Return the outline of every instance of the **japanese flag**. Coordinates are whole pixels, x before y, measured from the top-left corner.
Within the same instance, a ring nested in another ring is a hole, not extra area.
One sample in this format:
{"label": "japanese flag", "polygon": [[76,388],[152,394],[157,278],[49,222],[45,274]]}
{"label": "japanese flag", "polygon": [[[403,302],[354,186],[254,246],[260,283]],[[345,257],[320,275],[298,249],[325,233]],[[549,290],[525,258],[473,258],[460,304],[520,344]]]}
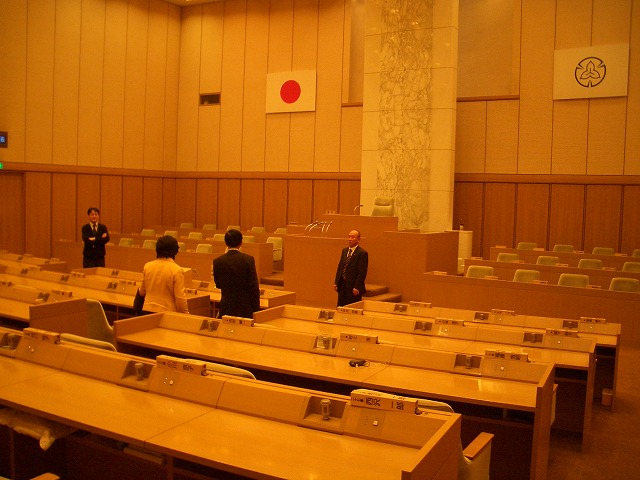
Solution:
{"label": "japanese flag", "polygon": [[284,72],[267,74],[266,101],[266,113],[315,111],[316,71],[297,71],[293,72]]}

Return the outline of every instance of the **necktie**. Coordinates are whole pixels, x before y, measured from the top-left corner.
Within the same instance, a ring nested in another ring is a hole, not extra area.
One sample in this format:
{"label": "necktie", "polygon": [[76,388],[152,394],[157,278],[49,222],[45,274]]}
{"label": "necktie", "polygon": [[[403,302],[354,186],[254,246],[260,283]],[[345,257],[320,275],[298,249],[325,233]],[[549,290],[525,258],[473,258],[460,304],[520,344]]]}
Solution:
{"label": "necktie", "polygon": [[346,259],[343,265],[343,267],[341,275],[343,279],[346,279],[346,271],[348,266],[350,262],[352,257],[352,253],[353,253],[351,249],[349,249],[347,253]]}
{"label": "necktie", "polygon": [[98,235],[97,234],[97,225],[95,224],[93,224],[92,228],[94,236]]}

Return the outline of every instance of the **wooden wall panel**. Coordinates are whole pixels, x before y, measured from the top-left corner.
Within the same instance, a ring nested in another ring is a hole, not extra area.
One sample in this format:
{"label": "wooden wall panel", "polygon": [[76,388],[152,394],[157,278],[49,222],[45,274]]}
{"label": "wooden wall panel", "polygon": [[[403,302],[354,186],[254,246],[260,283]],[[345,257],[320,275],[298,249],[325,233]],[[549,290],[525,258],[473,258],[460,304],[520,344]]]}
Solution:
{"label": "wooden wall panel", "polygon": [[200,229],[205,224],[217,224],[218,186],[218,180],[214,179],[198,179],[196,186],[196,224]]}
{"label": "wooden wall panel", "polygon": [[228,225],[239,225],[243,228],[245,228],[240,222],[240,186],[241,184],[239,179],[220,179],[218,183],[218,229],[226,229]]}
{"label": "wooden wall panel", "polygon": [[[640,164],[637,160],[640,156],[640,135],[634,133],[640,131],[640,55],[630,55],[629,62],[629,73],[627,89],[626,136],[625,154],[626,158],[624,172],[627,175],[640,175]],[[640,51],[640,9],[636,6],[632,9],[630,20],[631,20],[630,51]]]}
{"label": "wooden wall panel", "polygon": [[484,185],[481,183],[456,183],[454,189],[454,200],[453,211],[454,227],[458,227],[461,222],[464,225],[464,229],[473,231],[472,244],[472,256],[483,256],[483,207]]}
{"label": "wooden wall panel", "polygon": [[24,178],[24,174],[20,173],[14,173],[4,172],[0,177],[0,190],[3,196],[3,208],[0,209],[0,249],[5,249],[11,252],[20,253],[25,253],[25,209]]}
{"label": "wooden wall panel", "polygon": [[539,248],[547,245],[549,214],[549,206],[550,186],[547,184],[519,184],[517,187],[516,220],[515,238],[514,247],[521,241],[537,242]]}
{"label": "wooden wall panel", "polygon": [[457,104],[456,119],[456,153],[455,166],[456,172],[475,173],[485,173],[485,156],[487,112],[487,101],[478,101],[476,102],[465,102]]}
{"label": "wooden wall panel", "polygon": [[315,180],[313,187],[313,203],[312,218],[317,219],[328,210],[336,212],[338,211],[339,190],[339,182],[336,180]]}
{"label": "wooden wall panel", "polygon": [[123,207],[122,198],[122,176],[106,175],[101,177],[101,213],[100,220],[107,225],[109,229],[115,232],[122,232],[122,211]]}
{"label": "wooden wall panel", "polygon": [[74,235],[70,240],[81,241],[81,226],[88,222],[87,210],[91,207],[98,207],[102,212],[101,199],[101,184],[99,175],[93,175],[84,174],[78,175],[77,184],[77,204],[76,227]]}
{"label": "wooden wall panel", "polygon": [[[50,164],[52,160],[53,112],[53,96],[54,54],[55,2],[45,2],[38,5],[39,15],[28,15],[27,34],[26,96],[25,100],[26,118],[26,126],[25,137],[26,147],[24,161],[30,163]],[[30,241],[27,234],[27,241]]]}
{"label": "wooden wall panel", "polygon": [[619,175],[623,174],[625,155],[624,149],[625,145],[626,97],[617,97],[615,98],[590,99],[589,116],[589,133],[587,151],[587,174],[594,175]]}
{"label": "wooden wall panel", "polygon": [[363,106],[350,106],[342,108],[341,129],[341,140],[340,163],[339,168],[341,172],[358,172],[362,170],[362,118]]}
{"label": "wooden wall panel", "polygon": [[307,225],[313,220],[312,215],[312,205],[313,183],[311,180],[289,180],[288,195],[287,218],[289,223],[294,223],[302,225]]}
{"label": "wooden wall panel", "polygon": [[181,72],[180,67],[180,61],[181,57],[180,53],[181,39],[180,35],[182,27],[181,21],[182,17],[182,9],[174,5],[168,5],[168,9],[167,54],[166,58],[167,66],[167,73],[165,79],[165,102],[164,117],[165,121],[164,125],[163,148],[163,170],[173,171],[177,171],[178,133],[178,110],[178,102],[176,101],[179,91],[179,83],[182,77],[175,72]]}
{"label": "wooden wall panel", "polygon": [[247,171],[265,171],[265,129],[266,117],[264,113],[266,100],[266,81],[268,52],[269,24],[269,3],[261,0],[247,0],[247,14],[246,47],[244,60],[245,72],[251,71],[251,75],[244,75],[244,92],[242,150],[242,166]]}
{"label": "wooden wall panel", "polygon": [[241,156],[242,146],[242,131],[243,81],[245,73],[245,65],[240,59],[244,58],[245,50],[246,4],[243,0],[242,2],[225,2],[225,16],[222,45],[222,83],[224,90],[224,100],[221,104],[220,119],[220,158],[224,160],[220,165],[220,169],[226,171],[245,171]]}
{"label": "wooden wall panel", "polygon": [[575,100],[554,103],[554,115],[553,122],[554,130],[552,152],[552,174],[586,174],[587,166],[587,147],[589,108],[589,100],[583,99],[573,99]]}
{"label": "wooden wall panel", "polygon": [[102,111],[101,167],[123,167],[125,101],[125,73],[127,41],[127,4],[122,2],[106,2],[103,82]]}
{"label": "wooden wall panel", "polygon": [[583,246],[584,206],[585,187],[581,185],[552,185],[551,192],[549,230],[549,247],[552,249],[555,244],[568,244],[573,245],[576,250],[581,250]]}
{"label": "wooden wall panel", "polygon": [[620,252],[631,255],[634,249],[640,248],[640,185],[629,185],[624,187],[623,192],[623,209],[622,222],[621,243]]}
{"label": "wooden wall panel", "polygon": [[52,175],[48,173],[29,172],[25,174],[25,206],[24,210],[29,220],[25,226],[25,246],[24,253],[28,253],[36,256],[47,258],[51,257],[51,241],[52,237],[51,233],[52,209],[51,192]]}
{"label": "wooden wall panel", "polygon": [[53,122],[52,163],[63,165],[77,165],[78,141],[78,106],[79,72],[81,18],[81,2],[77,1],[55,2],[55,18],[56,26],[54,39],[55,63],[53,83],[55,95],[53,105]]}
{"label": "wooden wall panel", "polygon": [[240,218],[243,229],[248,229],[255,226],[264,226],[264,217],[263,213],[264,205],[264,184],[262,179],[242,179],[240,189]]}
{"label": "wooden wall panel", "polygon": [[183,222],[190,222],[196,224],[196,200],[197,196],[196,185],[196,178],[192,179],[176,179],[176,195],[175,210],[176,226],[179,226]]}
{"label": "wooden wall panel", "polygon": [[515,222],[516,188],[514,184],[505,183],[501,184],[495,183],[488,183],[485,185],[484,206],[483,231],[483,257],[489,258],[490,246],[500,245],[513,246],[515,227]]}
{"label": "wooden wall panel", "polygon": [[176,204],[177,198],[176,183],[176,179],[168,178],[162,178],[162,225],[167,226],[178,226],[178,221],[176,215]]}
{"label": "wooden wall panel", "polygon": [[155,177],[144,177],[143,182],[143,223],[142,228],[163,225],[163,192],[162,179]]}
{"label": "wooden wall panel", "polygon": [[353,181],[341,180],[339,183],[339,204],[337,213],[342,214],[354,214],[354,208],[358,205],[360,205],[360,181]]}
{"label": "wooden wall panel", "polygon": [[622,187],[618,185],[588,185],[586,192],[584,250],[590,252],[595,246],[608,247],[612,247],[619,252],[619,247],[622,207]]}
{"label": "wooden wall panel", "polygon": [[518,152],[518,125],[519,103],[516,101],[495,101],[487,103],[486,153],[486,173],[515,173],[517,170]]}
{"label": "wooden wall panel", "polygon": [[264,183],[264,226],[268,232],[272,232],[277,228],[287,226],[288,183],[288,180],[266,179]]}
{"label": "wooden wall panel", "polygon": [[122,186],[123,193],[122,200],[122,233],[140,233],[144,227],[143,218],[143,207],[144,199],[143,195],[144,189],[143,177],[136,177],[124,176]]}
{"label": "wooden wall panel", "polygon": [[55,241],[61,239],[73,239],[78,234],[77,230],[77,211],[76,207],[77,203],[77,176],[74,174],[63,174],[57,173],[52,175],[52,194],[51,198],[52,226],[52,239]]}
{"label": "wooden wall panel", "polygon": [[78,165],[100,167],[101,153],[102,104],[105,28],[105,4],[97,2],[83,2],[80,41],[79,87],[78,96]]}

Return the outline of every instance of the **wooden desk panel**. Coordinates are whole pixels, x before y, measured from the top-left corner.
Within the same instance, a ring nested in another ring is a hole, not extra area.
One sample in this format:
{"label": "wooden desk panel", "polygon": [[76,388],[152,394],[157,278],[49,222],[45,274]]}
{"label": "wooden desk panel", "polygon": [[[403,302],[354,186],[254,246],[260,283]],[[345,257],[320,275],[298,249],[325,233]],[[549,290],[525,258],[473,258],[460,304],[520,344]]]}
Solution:
{"label": "wooden desk panel", "polygon": [[36,257],[26,254],[18,254],[12,253],[2,250],[0,253],[0,261],[9,262],[27,267],[32,266],[37,266],[44,270],[49,270],[54,271],[65,272],[69,272],[69,267],[66,262],[56,258],[47,259],[45,258]]}
{"label": "wooden desk panel", "polygon": [[425,274],[422,283],[422,293],[419,300],[443,307],[487,311],[495,308],[513,310],[518,314],[578,319],[583,316],[588,317],[603,317],[609,322],[621,324],[622,332],[620,338],[621,345],[640,346],[640,329],[637,324],[640,317],[640,294],[636,293],[536,284],[529,284],[494,280]]}
{"label": "wooden desk panel", "polygon": [[542,255],[559,257],[560,263],[565,264],[571,267],[577,267],[579,260],[583,258],[598,259],[602,260],[605,267],[611,267],[619,271],[622,269],[623,264],[627,261],[634,261],[633,258],[625,255],[594,255],[590,253],[568,252],[557,252],[541,250],[526,250],[509,248],[495,247],[490,247],[490,260],[497,261],[497,255],[502,252],[509,253],[515,253],[519,255],[520,259],[526,263],[530,263],[535,264],[538,256]]}

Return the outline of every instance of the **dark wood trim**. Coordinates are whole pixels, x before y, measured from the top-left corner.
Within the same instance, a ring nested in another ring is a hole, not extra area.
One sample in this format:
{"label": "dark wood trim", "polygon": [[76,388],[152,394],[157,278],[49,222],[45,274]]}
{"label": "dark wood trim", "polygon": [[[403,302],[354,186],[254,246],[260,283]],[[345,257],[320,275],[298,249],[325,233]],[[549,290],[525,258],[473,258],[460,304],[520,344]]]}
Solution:
{"label": "dark wood trim", "polygon": [[514,95],[506,95],[488,96],[466,97],[459,97],[455,100],[459,103],[473,102],[490,101],[516,100],[517,100],[521,97],[517,94]]}
{"label": "dark wood trim", "polygon": [[542,174],[538,175],[532,174],[492,174],[470,173],[457,173],[455,176],[455,183],[500,183],[533,184],[564,184],[587,185],[640,185],[640,176],[636,175],[622,175],[618,176],[600,175],[562,175]]}

